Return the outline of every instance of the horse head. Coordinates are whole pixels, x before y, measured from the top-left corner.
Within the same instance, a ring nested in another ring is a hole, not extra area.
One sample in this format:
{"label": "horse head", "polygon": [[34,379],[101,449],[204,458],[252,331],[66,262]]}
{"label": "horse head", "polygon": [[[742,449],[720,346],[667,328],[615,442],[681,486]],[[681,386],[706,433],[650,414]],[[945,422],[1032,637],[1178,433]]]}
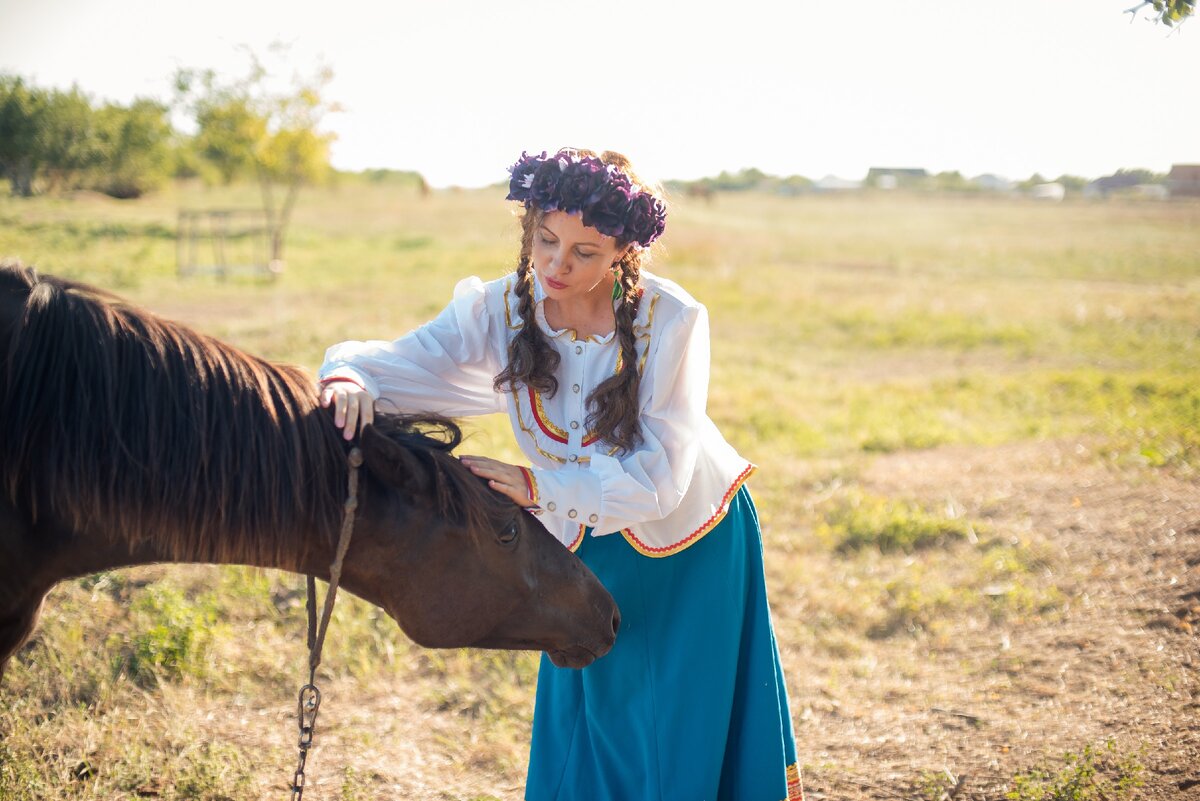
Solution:
{"label": "horse head", "polygon": [[608,652],[615,638],[620,616],[613,600],[595,576],[530,513],[491,489],[449,453],[462,437],[453,422],[432,416],[409,417],[380,415],[361,437],[367,479],[361,487],[362,504],[346,567],[346,587],[384,607],[412,640],[425,647],[466,647],[544,650],[559,666],[582,667]]}

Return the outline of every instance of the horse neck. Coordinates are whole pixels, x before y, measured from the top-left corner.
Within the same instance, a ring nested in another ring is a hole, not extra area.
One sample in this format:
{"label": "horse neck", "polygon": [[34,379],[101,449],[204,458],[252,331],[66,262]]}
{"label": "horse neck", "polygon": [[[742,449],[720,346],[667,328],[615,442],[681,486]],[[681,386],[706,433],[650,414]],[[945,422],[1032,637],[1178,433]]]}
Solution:
{"label": "horse neck", "polygon": [[327,577],[334,553],[328,534],[310,526],[302,537],[292,533],[287,539],[293,546],[283,551],[243,547],[243,543],[224,529],[216,529],[203,545],[188,547],[162,537],[155,537],[131,542],[118,532],[97,530],[76,531],[65,525],[45,521],[37,526],[38,554],[43,558],[29,558],[31,571],[47,588],[59,581],[103,571],[159,563],[212,564],[243,565]]}

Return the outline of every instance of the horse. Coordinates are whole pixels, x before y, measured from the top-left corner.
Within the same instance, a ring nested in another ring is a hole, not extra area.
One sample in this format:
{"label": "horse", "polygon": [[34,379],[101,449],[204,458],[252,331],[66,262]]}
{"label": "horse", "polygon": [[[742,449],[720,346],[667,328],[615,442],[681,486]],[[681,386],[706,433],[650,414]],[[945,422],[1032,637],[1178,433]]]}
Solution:
{"label": "horse", "polygon": [[[328,579],[347,494],[349,445],[319,402],[316,386],[299,367],[269,363],[212,337],[134,306],[99,288],[10,263],[0,266],[0,672],[33,631],[46,594],[57,582],[105,570],[158,562],[236,564],[272,568]],[[414,643],[424,647],[543,650],[559,666],[582,668],[610,650],[620,621],[615,603],[598,579],[531,514],[486,486],[451,454],[462,435],[454,421],[434,415],[381,415],[358,435],[363,462],[352,541],[344,559],[340,586],[385,610]]]}

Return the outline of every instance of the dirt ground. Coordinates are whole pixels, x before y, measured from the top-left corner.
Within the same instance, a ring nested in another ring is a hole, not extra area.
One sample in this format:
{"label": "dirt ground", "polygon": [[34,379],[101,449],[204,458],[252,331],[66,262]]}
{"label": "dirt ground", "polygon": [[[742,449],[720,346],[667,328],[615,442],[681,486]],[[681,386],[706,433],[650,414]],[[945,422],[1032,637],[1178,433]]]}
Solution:
{"label": "dirt ground", "polygon": [[1200,799],[1200,487],[1158,472],[1117,469],[1095,458],[1084,442],[1064,441],[985,448],[951,447],[881,456],[860,477],[867,492],[959,504],[969,518],[984,519],[998,531],[1023,532],[1057,550],[1055,584],[1068,598],[1067,612],[1061,618],[955,628],[952,637],[931,642],[900,637],[878,641],[861,659],[872,667],[829,688],[820,658],[806,665],[807,653],[787,653],[799,736],[807,765],[806,788],[810,798],[873,799],[924,797],[923,774],[955,787],[956,799],[1001,799],[1013,775],[1065,753],[1112,739],[1120,753],[1136,754],[1146,769],[1140,799]]}

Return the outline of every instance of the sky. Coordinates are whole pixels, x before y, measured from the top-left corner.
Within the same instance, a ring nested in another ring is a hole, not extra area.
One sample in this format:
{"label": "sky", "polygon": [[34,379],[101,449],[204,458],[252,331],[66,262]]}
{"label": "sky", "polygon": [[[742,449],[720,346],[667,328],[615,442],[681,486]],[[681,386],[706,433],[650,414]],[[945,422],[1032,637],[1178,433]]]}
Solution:
{"label": "sky", "polygon": [[505,168],[522,154],[568,146],[622,151],[644,177],[689,179],[752,166],[777,175],[863,177],[870,166],[922,168],[1023,179],[1034,173],[1096,177],[1133,166],[1166,172],[1172,163],[1200,163],[1200,20],[1192,19],[1174,31],[1122,12],[1137,0],[918,0],[675,2],[644,0],[593,2],[526,0],[323,0],[205,0],[0,0],[0,72],[16,73],[45,88],[77,86],[97,99],[127,102],[136,96],[170,98],[172,74],[180,67],[211,68],[231,77],[247,71],[246,48],[265,55],[273,41],[288,44],[290,68],[304,72],[325,63],[335,75],[326,95],[345,109],[329,117],[325,127],[336,134],[331,160],[340,169],[388,168],[418,170],[435,186],[478,186],[505,180]]}

